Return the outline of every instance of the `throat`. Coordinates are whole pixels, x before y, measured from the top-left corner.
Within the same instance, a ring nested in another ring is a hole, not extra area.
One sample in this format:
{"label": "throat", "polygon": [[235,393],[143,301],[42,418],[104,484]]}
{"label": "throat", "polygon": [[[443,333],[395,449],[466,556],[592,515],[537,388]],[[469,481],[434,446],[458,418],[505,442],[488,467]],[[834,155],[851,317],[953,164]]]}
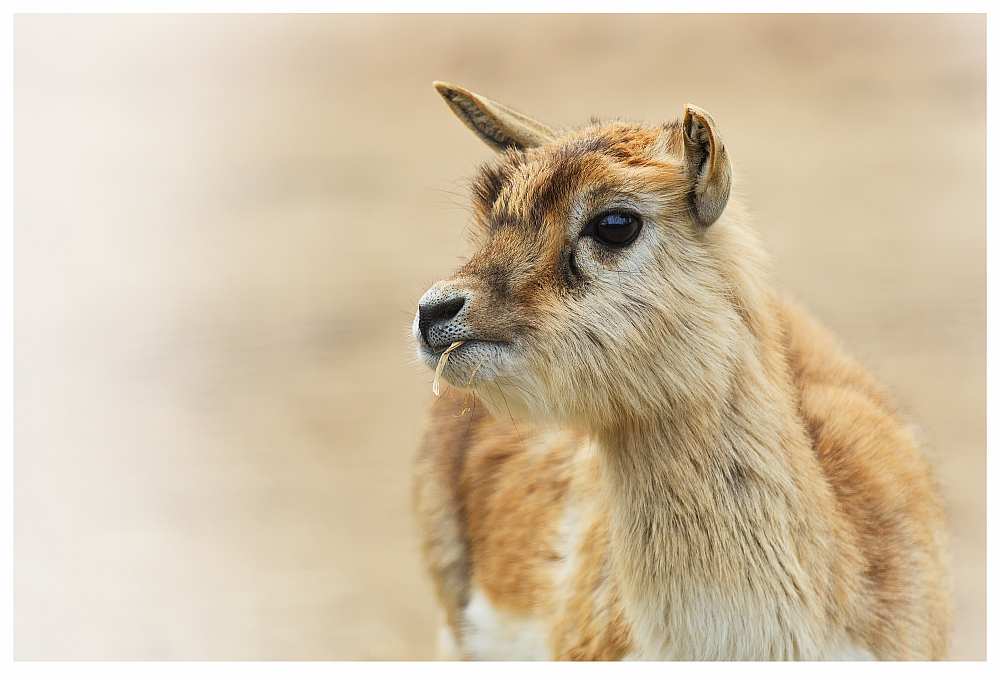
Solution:
{"label": "throat", "polygon": [[780,443],[767,444],[762,436],[779,436],[758,428],[752,435],[749,420],[735,418],[732,409],[721,409],[708,414],[661,420],[654,424],[637,426],[603,438],[606,471],[604,485],[617,535],[631,537],[626,550],[646,552],[636,563],[647,574],[659,576],[669,569],[672,574],[703,572],[716,574],[731,566],[726,557],[732,550],[729,539],[744,536],[755,513],[761,512],[767,503],[787,498],[788,480],[782,481]]}

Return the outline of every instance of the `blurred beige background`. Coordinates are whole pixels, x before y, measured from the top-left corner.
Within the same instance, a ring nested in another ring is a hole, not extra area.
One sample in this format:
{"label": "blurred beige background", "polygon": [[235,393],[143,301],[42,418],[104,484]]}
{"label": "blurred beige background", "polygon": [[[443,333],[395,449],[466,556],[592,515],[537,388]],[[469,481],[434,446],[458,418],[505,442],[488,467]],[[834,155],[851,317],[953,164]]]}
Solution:
{"label": "blurred beige background", "polygon": [[410,509],[410,472],[432,376],[413,361],[407,335],[418,297],[468,254],[465,180],[490,151],[459,123],[429,85],[436,78],[458,83],[552,123],[582,123],[594,114],[666,121],[692,102],[711,110],[722,130],[784,289],[814,310],[887,385],[924,430],[950,510],[956,591],[952,659],[985,659],[986,25],[985,16],[18,16],[14,20],[14,651],[15,659],[424,659],[433,657],[436,609],[418,558]]}

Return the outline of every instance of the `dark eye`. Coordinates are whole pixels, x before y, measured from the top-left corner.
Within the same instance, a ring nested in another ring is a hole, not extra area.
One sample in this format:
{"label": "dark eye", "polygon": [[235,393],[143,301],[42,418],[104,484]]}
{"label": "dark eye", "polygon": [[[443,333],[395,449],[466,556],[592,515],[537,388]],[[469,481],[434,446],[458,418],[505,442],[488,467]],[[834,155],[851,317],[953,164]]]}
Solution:
{"label": "dark eye", "polygon": [[605,215],[594,221],[593,236],[604,245],[615,247],[621,247],[631,243],[637,236],[641,228],[641,221],[637,216],[620,212],[614,212]]}

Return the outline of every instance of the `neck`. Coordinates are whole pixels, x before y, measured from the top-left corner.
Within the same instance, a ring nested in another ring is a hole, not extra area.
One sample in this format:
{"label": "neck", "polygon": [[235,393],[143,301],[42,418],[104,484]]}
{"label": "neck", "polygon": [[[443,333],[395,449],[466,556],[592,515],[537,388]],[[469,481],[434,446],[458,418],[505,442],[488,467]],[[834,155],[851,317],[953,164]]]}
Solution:
{"label": "neck", "polygon": [[[682,658],[816,658],[820,653],[810,640],[824,633],[825,601],[818,589],[828,586],[836,564],[829,512],[831,499],[796,413],[795,398],[780,350],[775,346],[770,354],[760,340],[749,341],[724,390],[712,403],[693,403],[686,409],[671,409],[596,435],[605,457],[604,489],[611,516],[612,551],[621,577],[623,597],[639,643],[648,656]],[[789,637],[788,625],[801,627],[803,638]]]}

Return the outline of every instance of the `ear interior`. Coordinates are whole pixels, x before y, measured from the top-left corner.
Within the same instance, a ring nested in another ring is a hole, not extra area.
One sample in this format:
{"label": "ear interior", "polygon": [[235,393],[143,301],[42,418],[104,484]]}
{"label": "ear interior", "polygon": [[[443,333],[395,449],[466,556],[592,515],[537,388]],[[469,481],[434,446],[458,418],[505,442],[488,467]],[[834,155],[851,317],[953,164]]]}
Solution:
{"label": "ear interior", "polygon": [[434,86],[458,117],[485,142],[499,152],[511,149],[524,149],[543,145],[555,139],[557,135],[552,129],[540,122],[489,99],[466,90],[444,82],[435,82]]}
{"label": "ear interior", "polygon": [[701,108],[687,104],[683,125],[685,152],[685,161],[688,172],[693,181],[691,196],[693,212],[698,223],[706,227],[715,222],[723,212],[728,201],[731,184],[731,169],[728,155],[711,115]]}

